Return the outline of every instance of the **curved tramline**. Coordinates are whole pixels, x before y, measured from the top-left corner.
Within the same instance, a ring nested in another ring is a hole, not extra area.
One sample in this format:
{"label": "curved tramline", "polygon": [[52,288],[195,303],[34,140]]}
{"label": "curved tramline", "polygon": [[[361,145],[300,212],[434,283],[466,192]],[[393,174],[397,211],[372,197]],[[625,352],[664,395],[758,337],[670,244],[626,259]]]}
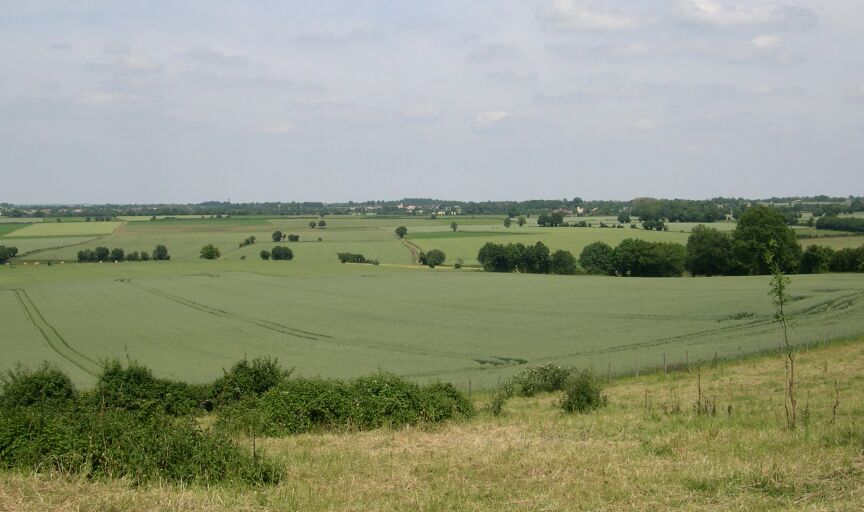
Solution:
{"label": "curved tramline", "polygon": [[32,324],[39,332],[49,347],[62,358],[90,375],[95,377],[99,366],[98,362],[72,347],[46,319],[24,289],[12,289],[22,309]]}

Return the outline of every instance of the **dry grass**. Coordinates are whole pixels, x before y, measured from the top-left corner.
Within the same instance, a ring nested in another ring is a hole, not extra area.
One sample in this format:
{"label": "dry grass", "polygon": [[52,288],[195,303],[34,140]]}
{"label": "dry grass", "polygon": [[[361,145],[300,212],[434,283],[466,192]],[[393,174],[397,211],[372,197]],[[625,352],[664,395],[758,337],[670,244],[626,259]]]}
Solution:
{"label": "dry grass", "polygon": [[[716,416],[695,414],[696,374],[650,375],[616,381],[608,389],[610,407],[590,415],[566,416],[557,409],[558,396],[548,395],[509,401],[501,418],[480,415],[476,420],[428,429],[383,430],[361,433],[310,434],[280,439],[257,440],[257,447],[286,466],[287,478],[277,488],[188,488],[154,485],[136,488],[124,482],[94,482],[52,475],[0,474],[0,509],[18,511],[75,510],[384,510],[860,510],[864,495],[864,343],[849,343],[799,354],[799,393],[803,422],[794,432],[784,428],[783,397],[783,361],[779,356],[756,358],[702,372],[703,393],[716,403]],[[840,403],[836,421],[832,422],[835,378],[840,384]]]}

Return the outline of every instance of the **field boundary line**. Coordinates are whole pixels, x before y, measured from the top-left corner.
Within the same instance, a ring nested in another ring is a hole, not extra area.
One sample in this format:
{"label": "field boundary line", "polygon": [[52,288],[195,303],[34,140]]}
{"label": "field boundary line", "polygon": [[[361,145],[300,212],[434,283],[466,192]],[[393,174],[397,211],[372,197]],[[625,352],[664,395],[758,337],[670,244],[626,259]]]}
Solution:
{"label": "field boundary line", "polygon": [[[40,333],[50,348],[61,357],[79,368],[88,374],[95,377],[96,373],[87,368],[82,363],[60,349],[56,342],[58,341],[67,349],[79,357],[94,365],[99,366],[96,361],[72,347],[46,319],[24,289],[13,289],[20,306],[28,317],[32,324]],[[52,336],[56,339],[52,342]]]}

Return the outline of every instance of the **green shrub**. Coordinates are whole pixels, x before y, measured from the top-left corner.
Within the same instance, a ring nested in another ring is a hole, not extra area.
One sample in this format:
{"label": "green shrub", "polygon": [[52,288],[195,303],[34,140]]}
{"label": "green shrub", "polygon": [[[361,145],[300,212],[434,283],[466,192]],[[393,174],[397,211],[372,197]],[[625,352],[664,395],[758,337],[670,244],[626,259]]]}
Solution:
{"label": "green shrub", "polygon": [[149,369],[132,361],[125,367],[117,360],[105,363],[94,390],[85,394],[85,398],[102,408],[106,408],[153,413],[165,413],[171,415],[179,415],[188,414],[195,410],[207,394],[207,388],[155,377]]}
{"label": "green shrub", "polygon": [[276,358],[263,357],[250,360],[245,359],[236,363],[219,379],[212,384],[212,393],[218,403],[223,403],[242,400],[246,398],[259,396],[288,379],[293,370],[287,370],[283,369]]}
{"label": "green shrub", "polygon": [[255,432],[266,435],[275,436],[320,430],[341,428],[363,430],[438,422],[474,415],[473,407],[464,395],[449,384],[438,383],[422,386],[391,374],[382,373],[349,381],[326,379],[288,379],[259,396],[226,406],[220,412],[218,424],[221,428],[235,432]]}
{"label": "green shrub", "polygon": [[560,406],[567,412],[571,413],[575,412],[582,413],[602,407],[607,404],[607,398],[602,394],[602,390],[600,384],[591,372],[584,371],[577,373],[573,373],[564,385],[564,389],[565,393]]}
{"label": "green shrub", "polygon": [[0,468],[33,471],[53,471],[82,474],[88,477],[127,478],[133,482],[164,481],[200,484],[233,481],[256,484],[275,483],[281,478],[279,469],[270,462],[256,458],[236,446],[223,434],[202,432],[191,417],[179,419],[160,414],[144,415],[121,409],[101,409],[79,404],[63,409],[45,410],[38,407],[19,407],[0,410]]}
{"label": "green shrub", "polygon": [[68,376],[48,362],[44,362],[34,371],[19,365],[0,377],[0,407],[7,407],[41,405],[62,406],[75,399],[78,393]]}
{"label": "green shrub", "polygon": [[549,392],[562,390],[568,378],[572,373],[572,369],[559,366],[551,363],[524,369],[512,377],[510,381],[515,393],[525,396],[532,396],[540,392]]}

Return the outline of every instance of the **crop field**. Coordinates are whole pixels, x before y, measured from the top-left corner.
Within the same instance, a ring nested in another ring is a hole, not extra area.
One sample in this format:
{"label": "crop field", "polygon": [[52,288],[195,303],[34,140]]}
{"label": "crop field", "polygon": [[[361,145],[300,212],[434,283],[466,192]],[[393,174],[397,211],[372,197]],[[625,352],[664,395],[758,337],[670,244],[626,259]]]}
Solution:
{"label": "crop field", "polygon": [[4,223],[0,223],[0,238],[22,228],[26,226],[23,224]]}
{"label": "crop field", "polygon": [[14,237],[62,237],[96,235],[103,235],[111,233],[123,224],[120,222],[66,222],[54,223],[48,222],[29,225],[21,229],[14,232]]}
{"label": "crop field", "polygon": [[[240,358],[273,355],[302,375],[355,376],[382,369],[420,380],[444,379],[463,387],[487,387],[526,365],[552,361],[619,373],[662,364],[664,355],[670,363],[703,360],[776,347],[781,339],[773,319],[767,277],[647,279],[573,276],[509,275],[454,270],[339,264],[329,253],[340,243],[294,243],[298,262],[266,262],[251,258],[245,261],[161,262],[20,266],[0,270],[3,322],[4,367],[18,361],[33,364],[49,355],[85,386],[102,358],[133,358],[169,377],[200,381],[216,378],[223,368]],[[793,283],[793,339],[799,343],[864,334],[864,275],[795,276]],[[350,243],[350,247],[369,248],[379,243],[410,254],[395,241]]]}

